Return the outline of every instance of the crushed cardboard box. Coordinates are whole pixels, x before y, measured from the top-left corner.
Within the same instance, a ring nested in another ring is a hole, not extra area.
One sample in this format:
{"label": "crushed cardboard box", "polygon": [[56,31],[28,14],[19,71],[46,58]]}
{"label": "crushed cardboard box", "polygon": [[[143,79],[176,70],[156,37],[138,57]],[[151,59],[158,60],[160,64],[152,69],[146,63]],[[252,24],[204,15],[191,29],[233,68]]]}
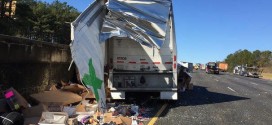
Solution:
{"label": "crushed cardboard box", "polygon": [[77,84],[69,84],[71,85],[63,86],[62,90],[67,91],[68,91],[76,93],[80,93],[84,91],[85,89],[85,87],[81,85]]}
{"label": "crushed cardboard box", "polygon": [[81,104],[80,104],[76,106],[76,112],[86,112],[85,106],[87,105]]}
{"label": "crushed cardboard box", "polygon": [[66,105],[74,103],[79,102],[82,100],[82,97],[74,93],[70,92],[69,92],[58,90],[54,91],[47,91],[40,93],[30,95],[31,97],[35,99],[41,103],[49,105],[50,104]]}
{"label": "crushed cardboard box", "polygon": [[95,99],[95,97],[92,91],[86,92],[88,91],[84,92],[81,94],[81,97],[84,99]]}
{"label": "crushed cardboard box", "polygon": [[114,117],[113,118],[112,113],[105,113],[104,116],[104,122],[107,123],[108,123],[112,122],[117,124],[118,125],[122,124],[123,123],[120,117]]}

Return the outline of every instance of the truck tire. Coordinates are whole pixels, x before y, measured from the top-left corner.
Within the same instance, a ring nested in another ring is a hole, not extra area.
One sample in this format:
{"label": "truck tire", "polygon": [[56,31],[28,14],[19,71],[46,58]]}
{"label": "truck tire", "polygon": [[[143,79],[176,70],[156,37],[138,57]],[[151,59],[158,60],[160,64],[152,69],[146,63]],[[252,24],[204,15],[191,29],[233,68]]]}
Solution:
{"label": "truck tire", "polygon": [[0,125],[23,125],[24,123],[24,119],[22,115],[20,113],[16,112],[11,112],[9,113],[5,113],[1,115],[0,116]]}

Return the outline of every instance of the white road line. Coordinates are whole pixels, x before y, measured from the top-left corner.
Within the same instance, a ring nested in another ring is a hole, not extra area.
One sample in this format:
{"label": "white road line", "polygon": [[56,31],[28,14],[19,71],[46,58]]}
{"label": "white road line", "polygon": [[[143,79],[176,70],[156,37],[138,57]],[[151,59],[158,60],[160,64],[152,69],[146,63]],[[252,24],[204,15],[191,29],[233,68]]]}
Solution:
{"label": "white road line", "polygon": [[249,82],[249,83],[254,85],[258,85],[258,84],[253,82]]}
{"label": "white road line", "polygon": [[226,87],[229,89],[234,92],[236,92],[236,91],[229,87]]}

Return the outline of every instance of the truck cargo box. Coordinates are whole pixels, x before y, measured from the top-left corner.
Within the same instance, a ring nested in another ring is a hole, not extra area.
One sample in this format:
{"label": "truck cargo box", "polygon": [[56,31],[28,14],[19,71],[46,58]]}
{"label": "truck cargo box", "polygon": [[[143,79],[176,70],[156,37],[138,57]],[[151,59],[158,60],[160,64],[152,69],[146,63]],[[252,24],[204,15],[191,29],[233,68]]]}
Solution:
{"label": "truck cargo box", "polygon": [[220,71],[222,72],[226,72],[228,69],[228,64],[226,63],[220,62],[218,65]]}
{"label": "truck cargo box", "polygon": [[[160,99],[166,99],[177,100],[177,58],[174,23],[173,9],[171,0],[165,0],[161,1],[153,0],[145,0],[141,1],[137,0],[110,0],[106,3],[102,0],[97,0],[87,8],[72,24],[72,37],[71,50],[73,59],[79,71],[80,77],[85,85],[93,89],[97,95],[101,95],[103,86],[104,85],[109,88],[112,99],[125,99],[126,92],[156,92],[160,93]],[[103,85],[96,91],[91,81],[93,75],[99,79],[95,82],[102,80]],[[90,76],[85,79],[85,76]]]}

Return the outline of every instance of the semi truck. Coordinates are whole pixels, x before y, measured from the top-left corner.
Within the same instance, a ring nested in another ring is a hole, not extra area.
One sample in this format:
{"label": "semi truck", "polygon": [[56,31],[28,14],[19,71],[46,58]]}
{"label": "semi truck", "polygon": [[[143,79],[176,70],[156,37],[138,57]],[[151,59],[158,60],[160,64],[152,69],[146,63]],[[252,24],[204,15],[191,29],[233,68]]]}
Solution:
{"label": "semi truck", "polygon": [[218,63],[212,62],[208,62],[206,65],[206,73],[211,74],[209,73],[215,74],[219,74],[219,70],[217,64]]}
{"label": "semi truck", "polygon": [[223,62],[220,62],[218,63],[219,71],[224,72],[226,72],[228,69],[228,64]]}
{"label": "semi truck", "polygon": [[[84,84],[84,74],[87,74],[91,76],[86,69],[87,61],[91,59],[93,65],[98,64],[91,69],[95,69],[95,75],[100,74],[100,79],[109,90],[112,99],[125,99],[127,93],[146,92],[158,93],[160,98],[160,99],[173,100],[178,100],[177,88],[178,81],[177,57],[177,53],[175,37],[175,30],[173,10],[171,0],[164,1],[150,0],[143,1],[133,0],[110,0],[106,2],[103,0],[95,0],[72,24],[72,40],[71,47],[72,57],[80,73],[80,76]],[[92,83],[90,83],[90,87],[92,88]]]}

